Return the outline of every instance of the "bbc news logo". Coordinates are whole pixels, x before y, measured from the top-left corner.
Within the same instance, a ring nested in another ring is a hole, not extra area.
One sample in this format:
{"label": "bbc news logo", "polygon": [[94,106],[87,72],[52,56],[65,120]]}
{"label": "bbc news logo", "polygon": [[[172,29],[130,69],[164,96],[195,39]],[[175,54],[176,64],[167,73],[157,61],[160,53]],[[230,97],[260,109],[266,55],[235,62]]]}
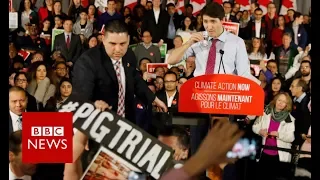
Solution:
{"label": "bbc news logo", "polygon": [[[68,147],[67,142],[68,142],[66,138],[64,138],[64,127],[62,126],[42,126],[44,127],[38,126],[33,126],[35,127],[31,127],[31,136],[35,137],[39,137],[39,139],[28,139],[28,149],[67,149]],[[61,139],[57,139],[47,138],[48,137],[61,137]]]}
{"label": "bbc news logo", "polygon": [[26,163],[72,163],[72,154],[73,150],[72,146],[73,130],[73,117],[72,113],[50,112],[39,113],[31,112],[27,112],[22,115],[23,122],[22,133],[22,161]]}

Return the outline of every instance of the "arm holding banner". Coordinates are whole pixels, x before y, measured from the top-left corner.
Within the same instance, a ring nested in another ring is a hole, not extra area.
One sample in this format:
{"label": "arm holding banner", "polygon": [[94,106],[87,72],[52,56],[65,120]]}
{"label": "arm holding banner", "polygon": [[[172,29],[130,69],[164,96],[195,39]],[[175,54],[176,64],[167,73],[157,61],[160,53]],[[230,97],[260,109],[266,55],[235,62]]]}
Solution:
{"label": "arm holding banner", "polygon": [[249,62],[247,53],[244,41],[243,41],[240,37],[236,47],[237,48],[236,55],[235,63],[237,74],[238,75],[249,79],[255,82],[260,85],[262,83],[258,79],[251,75],[250,70],[250,62]]}
{"label": "arm holding banner", "polygon": [[65,164],[64,173],[64,180],[78,180],[81,178],[82,172],[81,159],[81,155],[83,152],[85,148],[88,138],[86,135],[79,131],[76,131],[76,132],[73,138],[73,158],[74,162],[72,163],[67,163]]}

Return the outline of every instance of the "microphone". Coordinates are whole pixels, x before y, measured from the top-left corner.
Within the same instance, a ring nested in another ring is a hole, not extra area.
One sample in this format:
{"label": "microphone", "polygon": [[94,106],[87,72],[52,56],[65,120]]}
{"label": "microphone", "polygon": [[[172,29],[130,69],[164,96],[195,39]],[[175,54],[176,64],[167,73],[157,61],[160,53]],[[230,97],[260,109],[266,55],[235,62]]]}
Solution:
{"label": "microphone", "polygon": [[224,51],[221,49],[220,48],[219,52],[221,56],[218,70],[218,75],[220,72],[221,64],[222,64],[225,75],[226,73],[224,65],[223,60]]}

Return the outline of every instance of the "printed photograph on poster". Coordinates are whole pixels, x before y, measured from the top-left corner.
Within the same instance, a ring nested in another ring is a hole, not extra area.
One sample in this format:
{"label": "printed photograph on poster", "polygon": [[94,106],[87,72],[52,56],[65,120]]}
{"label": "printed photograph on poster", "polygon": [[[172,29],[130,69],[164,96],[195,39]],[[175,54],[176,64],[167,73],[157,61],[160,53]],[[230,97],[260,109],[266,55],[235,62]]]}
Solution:
{"label": "printed photograph on poster", "polygon": [[97,153],[88,167],[85,172],[81,180],[127,180],[131,171],[141,173],[141,170],[140,170],[120,157],[115,154],[109,150],[101,146]]}
{"label": "printed photograph on poster", "polygon": [[223,22],[222,24],[225,29],[230,32],[236,35],[240,34],[239,33],[239,29],[240,25],[239,23],[231,22]]}

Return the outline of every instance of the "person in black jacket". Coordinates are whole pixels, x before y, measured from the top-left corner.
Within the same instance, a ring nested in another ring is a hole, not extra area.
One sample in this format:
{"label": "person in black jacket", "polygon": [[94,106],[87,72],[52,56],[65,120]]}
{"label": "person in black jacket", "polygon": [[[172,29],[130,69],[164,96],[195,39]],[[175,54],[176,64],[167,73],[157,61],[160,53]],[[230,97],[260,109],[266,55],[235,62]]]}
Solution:
{"label": "person in black jacket", "polygon": [[[17,72],[15,76],[14,77],[14,85],[23,88],[25,91],[26,89],[28,84],[27,76],[25,72]],[[26,110],[29,112],[33,112],[38,111],[38,105],[36,100],[34,96],[30,95],[26,90],[27,97],[28,97],[28,101]]]}

